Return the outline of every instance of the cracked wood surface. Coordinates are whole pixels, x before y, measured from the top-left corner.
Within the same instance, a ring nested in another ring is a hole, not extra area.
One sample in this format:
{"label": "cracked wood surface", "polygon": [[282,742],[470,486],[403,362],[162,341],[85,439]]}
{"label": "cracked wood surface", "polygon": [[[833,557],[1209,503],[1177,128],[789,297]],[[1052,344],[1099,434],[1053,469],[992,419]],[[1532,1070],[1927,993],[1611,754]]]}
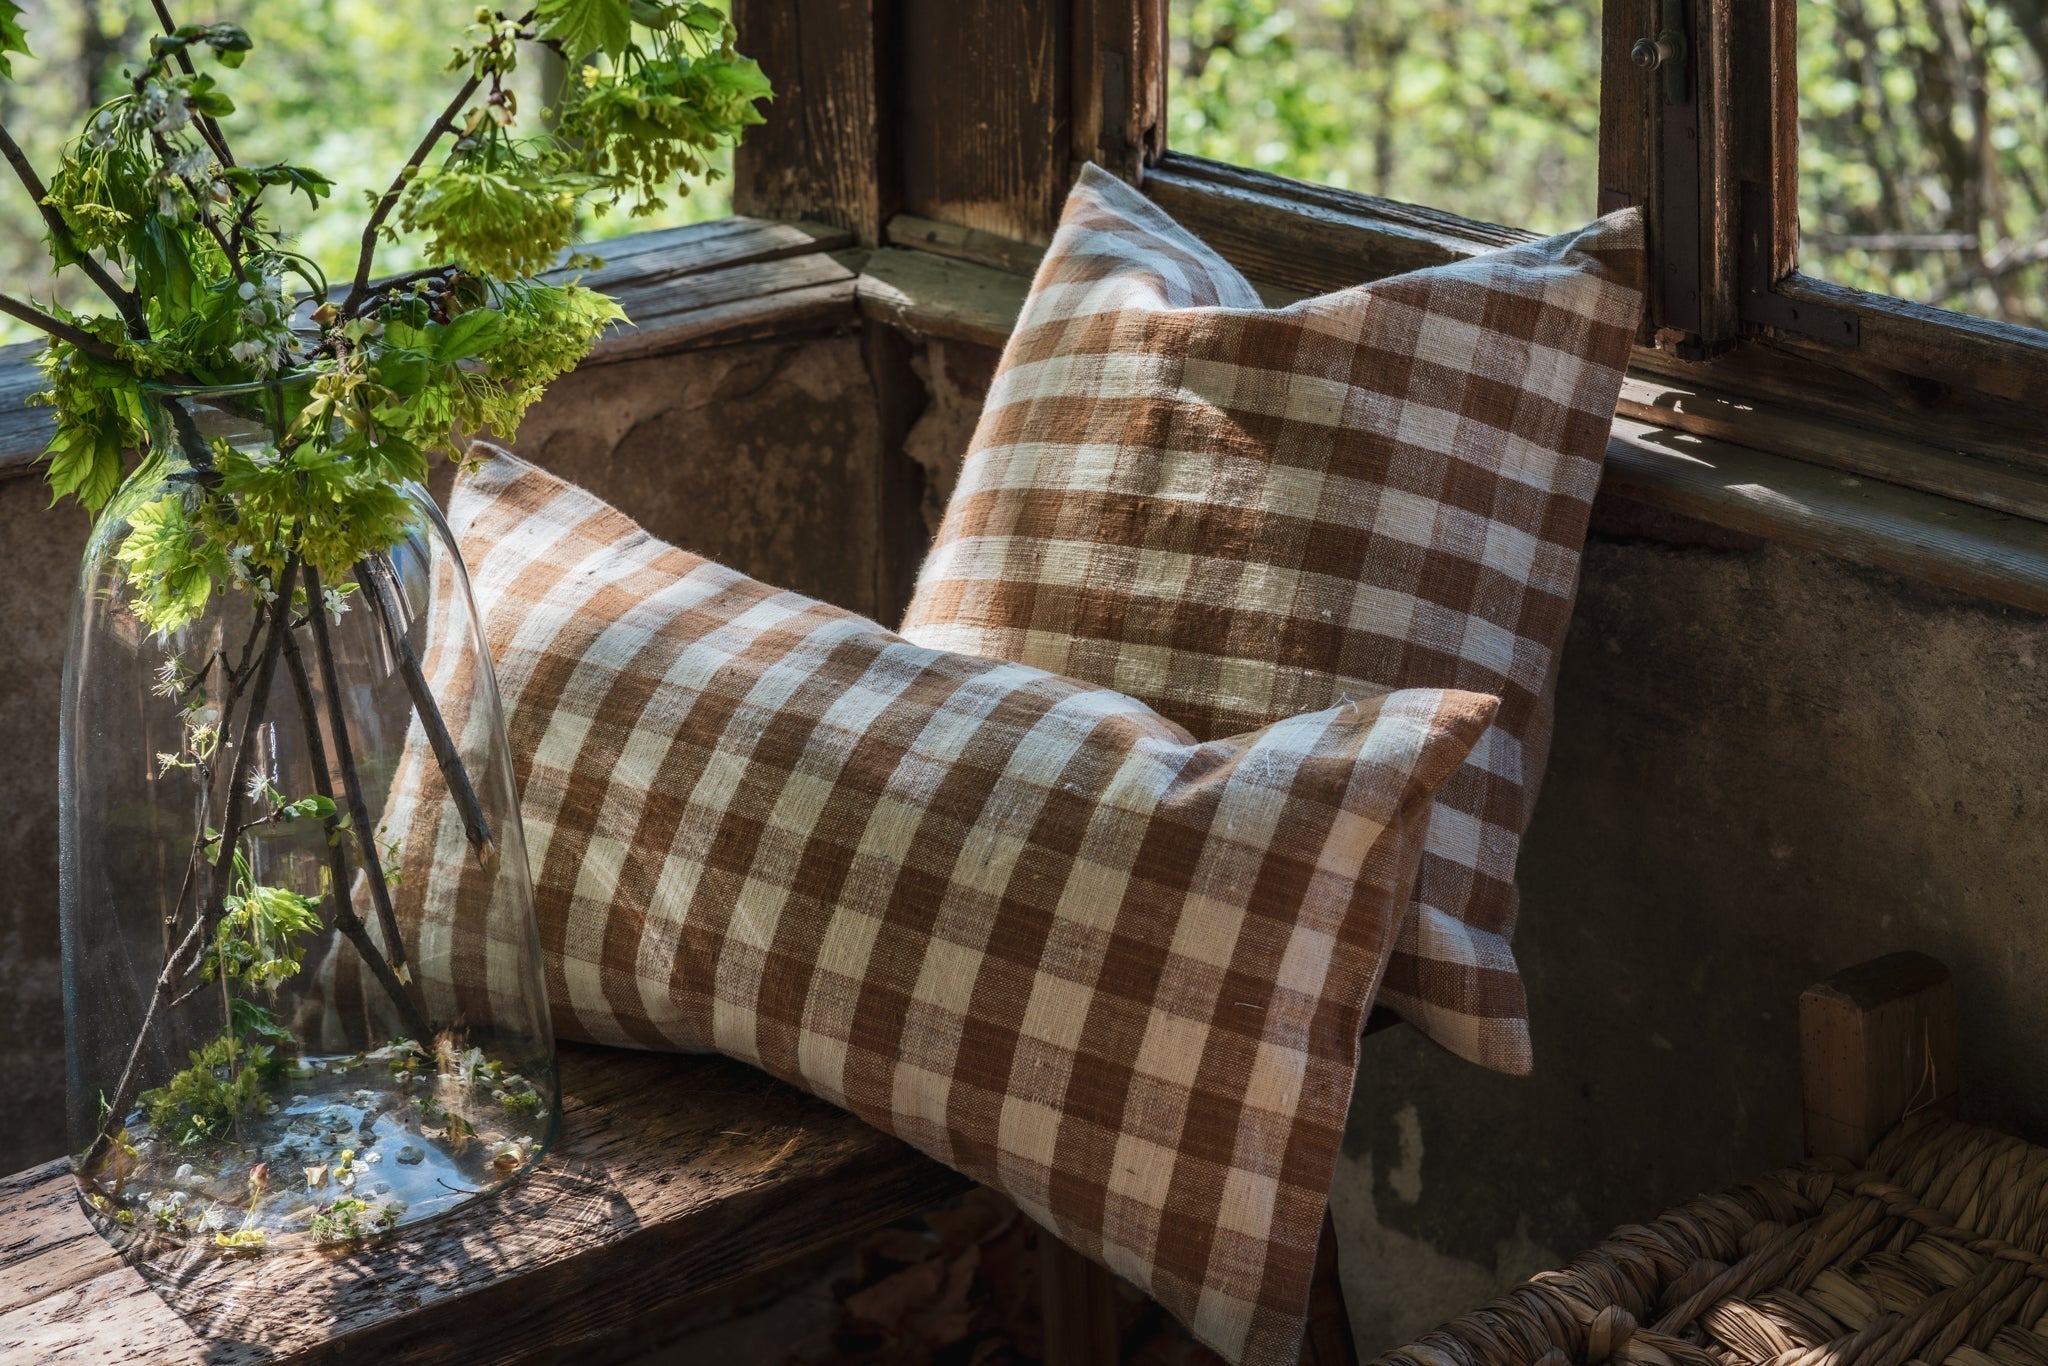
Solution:
{"label": "cracked wood surface", "polygon": [[967,1182],[850,1115],[727,1059],[630,1053],[564,1044],[560,1055],[565,1108],[560,1139],[539,1170],[502,1195],[353,1251],[278,1252],[230,1263],[207,1251],[123,1259],[92,1228],[62,1160],[0,1179],[0,1361],[202,1363],[381,1361],[445,1363],[547,1359],[810,1249],[899,1218],[965,1189]]}

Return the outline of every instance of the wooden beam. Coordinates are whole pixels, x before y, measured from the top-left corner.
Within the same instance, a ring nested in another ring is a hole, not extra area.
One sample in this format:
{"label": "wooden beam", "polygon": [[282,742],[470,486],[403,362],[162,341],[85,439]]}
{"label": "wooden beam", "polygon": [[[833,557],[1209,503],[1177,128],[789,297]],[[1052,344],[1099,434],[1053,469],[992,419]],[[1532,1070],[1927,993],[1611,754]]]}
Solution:
{"label": "wooden beam", "polygon": [[0,1361],[99,1362],[115,1359],[196,1366],[251,1362],[521,1362],[565,1359],[579,1346],[615,1334],[633,1315],[657,1315],[770,1265],[930,1206],[966,1188],[966,1181],[837,1109],[732,1061],[562,1046],[563,1136],[538,1170],[500,1196],[350,1252],[276,1250],[245,1262],[225,1263],[207,1250],[125,1262],[88,1224],[63,1161],[0,1181]]}
{"label": "wooden beam", "polygon": [[1858,428],[1783,400],[1746,398],[1686,381],[1669,381],[1647,374],[1632,374],[1624,381],[1617,410],[1624,417],[1701,436],[1708,436],[1852,474],[1863,475],[1964,503],[2048,523],[2048,477],[1938,448],[1893,432]]}
{"label": "wooden beam", "polygon": [[1146,168],[1164,154],[1167,70],[1165,0],[1073,0],[1071,42],[1071,158],[1077,163],[1092,161],[1134,184],[1141,184]]}
{"label": "wooden beam", "polygon": [[1799,1001],[1800,1045],[1806,1145],[1809,1156],[1838,1156],[1857,1163],[1865,1159],[1888,1130],[1909,1114],[1932,1108],[1954,1112],[1957,1090],[1953,986],[1946,966],[1922,953],[1902,952],[1862,964],[1808,988]]}
{"label": "wooden beam", "polygon": [[918,215],[1025,241],[1046,242],[1056,224],[1070,182],[1071,162],[1068,126],[1069,12],[1067,3],[1018,3],[1014,0],[896,0],[895,42],[902,62],[893,86],[902,172],[902,208]]}
{"label": "wooden beam", "polygon": [[1618,417],[1608,449],[1602,489],[1712,524],[1779,543],[1801,546],[2033,612],[2048,614],[2048,525],[1707,438]]}
{"label": "wooden beam", "polygon": [[868,256],[857,288],[863,316],[920,335],[937,336],[999,348],[1006,342],[1029,291],[1029,278],[926,252],[888,247]]}
{"label": "wooden beam", "polygon": [[738,212],[766,217],[818,219],[853,232],[864,245],[878,243],[882,224],[896,211],[897,181],[893,151],[893,111],[885,97],[890,77],[883,64],[887,38],[883,0],[734,0],[733,15],[741,48],[757,60],[777,91],[765,125],[749,130],[735,156],[734,203]]}
{"label": "wooden beam", "polygon": [[885,239],[890,245],[911,248],[1028,277],[1034,275],[1046,252],[1044,245],[1022,242],[974,229],[902,213],[890,221],[885,230]]}

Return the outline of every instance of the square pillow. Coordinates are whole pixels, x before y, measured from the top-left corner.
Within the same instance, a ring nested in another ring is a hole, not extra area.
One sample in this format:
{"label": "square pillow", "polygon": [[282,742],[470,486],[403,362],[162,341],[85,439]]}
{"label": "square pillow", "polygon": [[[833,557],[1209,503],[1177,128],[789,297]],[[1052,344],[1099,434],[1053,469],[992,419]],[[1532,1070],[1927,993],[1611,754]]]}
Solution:
{"label": "square pillow", "polygon": [[1642,298],[1642,230],[1632,210],[1582,230],[1270,310],[1238,272],[1129,186],[1091,165],[1081,174],[1002,360],[902,631],[918,644],[1026,663],[1130,693],[1206,740],[1398,687],[1464,688],[1501,697],[1497,722],[1439,795],[1413,903],[1381,999],[1443,1046],[1486,1066],[1521,1075],[1531,1067],[1525,996],[1510,942],[1517,914],[1514,868],[1547,753],[1557,662],[1575,595],[1580,551]]}
{"label": "square pillow", "polygon": [[[848,612],[766,585],[660,542],[593,496],[498,451],[458,481],[449,512],[480,606],[506,709],[555,1024],[565,1036],[644,1048],[720,1050],[821,1095],[1012,1198],[1063,1239],[1146,1289],[1233,1362],[1293,1363],[1358,1056],[1359,1032],[1410,890],[1435,787],[1460,764],[1497,709],[1488,695],[1420,689],[1360,700],[1205,744],[1123,695],[1024,666],[924,649]],[[402,842],[401,914],[421,926],[414,968],[424,985],[487,1013],[497,954],[488,927],[467,923],[460,822],[423,749],[398,777],[386,823]],[[425,659],[453,727],[469,720],[446,654]]]}

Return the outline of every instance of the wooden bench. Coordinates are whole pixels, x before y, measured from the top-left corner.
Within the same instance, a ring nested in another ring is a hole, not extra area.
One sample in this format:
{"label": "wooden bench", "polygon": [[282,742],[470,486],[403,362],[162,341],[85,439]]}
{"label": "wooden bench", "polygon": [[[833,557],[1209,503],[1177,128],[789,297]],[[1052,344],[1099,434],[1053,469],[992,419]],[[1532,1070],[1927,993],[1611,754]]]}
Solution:
{"label": "wooden bench", "polygon": [[[229,1265],[208,1248],[155,1259],[125,1258],[101,1238],[82,1211],[64,1158],[0,1179],[0,1362],[258,1363],[535,1361],[631,1338],[636,1324],[681,1317],[774,1266],[941,1203],[968,1188],[967,1180],[838,1109],[730,1060],[561,1046],[564,1115],[559,1143],[536,1173],[504,1195],[354,1251],[277,1252]],[[1116,1278],[1049,1237],[1040,1237],[1046,1366],[1099,1366],[1118,1360]],[[1304,1364],[1323,1366],[1354,1361],[1327,1220]]]}
{"label": "wooden bench", "polygon": [[536,1173],[504,1195],[352,1252],[275,1253],[229,1265],[209,1251],[156,1261],[125,1261],[98,1235],[79,1205],[65,1159],[0,1179],[0,1362],[297,1363],[329,1362],[514,1362],[548,1358],[614,1338],[633,1321],[674,1313],[779,1263],[931,1206],[966,1189],[967,1181],[834,1107],[724,1058],[662,1056],[564,1045],[560,1053],[565,1112],[558,1146]]}

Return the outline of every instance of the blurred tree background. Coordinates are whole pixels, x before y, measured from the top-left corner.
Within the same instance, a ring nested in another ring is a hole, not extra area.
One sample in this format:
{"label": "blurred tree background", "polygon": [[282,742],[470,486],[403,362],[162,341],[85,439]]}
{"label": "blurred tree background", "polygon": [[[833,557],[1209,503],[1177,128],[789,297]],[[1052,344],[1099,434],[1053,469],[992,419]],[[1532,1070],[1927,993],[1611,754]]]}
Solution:
{"label": "blurred tree background", "polygon": [[[1581,223],[1596,213],[1599,5],[1568,0],[1171,0],[1170,145],[1178,150],[1548,233]],[[1826,279],[2035,326],[2048,326],[2048,0],[1800,0],[1802,269]],[[452,85],[442,66],[474,14],[473,0],[222,0],[180,18],[242,22],[258,45],[248,65],[222,77],[239,108],[229,131],[251,158],[294,156],[335,176],[340,192],[316,214],[288,200],[303,247],[332,273],[351,261],[365,189],[382,188]],[[155,26],[148,0],[28,0],[29,36],[39,59],[0,89],[0,117],[46,169]],[[13,292],[48,296],[37,222],[23,196],[0,185],[0,272]],[[728,184],[715,181],[648,218],[616,211],[588,224],[591,239],[729,213]],[[393,272],[419,263],[404,244],[379,258]],[[538,108],[544,72],[530,64],[525,109]]]}
{"label": "blurred tree background", "polygon": [[[353,267],[365,216],[364,193],[381,192],[464,77],[444,69],[477,12],[473,0],[173,0],[170,10],[180,22],[234,21],[247,30],[256,46],[240,70],[209,68],[238,107],[225,128],[240,160],[255,162],[287,158],[320,170],[336,181],[336,193],[316,212],[299,196],[270,196],[266,205],[331,277],[345,280]],[[16,80],[0,83],[0,118],[47,178],[90,111],[117,89],[125,68],[159,28],[150,0],[24,0],[24,17],[34,61],[15,60]],[[39,218],[11,176],[0,184],[0,276],[8,293],[47,300],[52,293]],[[634,218],[625,203],[585,225],[588,241],[723,216],[730,212],[729,182],[720,179],[669,199],[663,210]],[[538,116],[550,73],[532,59],[520,71],[522,118]],[[423,264],[416,245],[403,242],[379,248],[379,270],[395,273]],[[40,333],[0,318],[0,342],[32,340]],[[73,271],[67,285],[83,303],[92,293]],[[731,152],[723,149],[714,160],[729,174]]]}
{"label": "blurred tree background", "polygon": [[[1168,145],[1176,150],[1547,233],[1582,223],[1596,213],[1599,5],[1541,0],[1172,0]],[[2032,326],[2048,326],[2048,0],[1800,0],[1802,270],[1825,279]]]}

